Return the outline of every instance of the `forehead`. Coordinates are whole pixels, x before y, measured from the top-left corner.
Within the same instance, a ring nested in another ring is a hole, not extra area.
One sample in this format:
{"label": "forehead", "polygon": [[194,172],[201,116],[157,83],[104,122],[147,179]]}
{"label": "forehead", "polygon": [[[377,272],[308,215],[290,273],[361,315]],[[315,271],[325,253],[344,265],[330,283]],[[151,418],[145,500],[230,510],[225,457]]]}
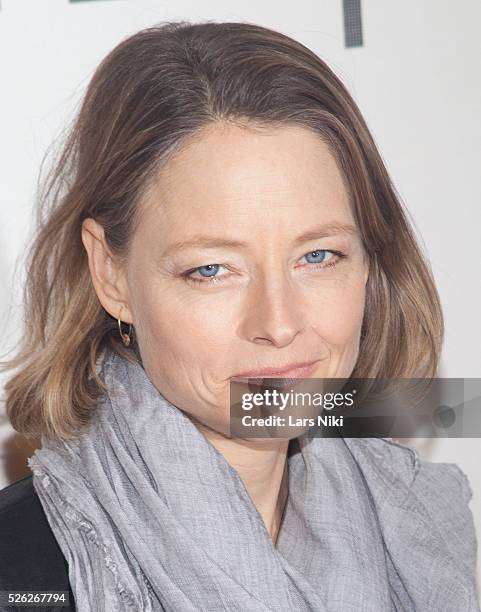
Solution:
{"label": "forehead", "polygon": [[161,213],[164,225],[174,224],[180,229],[194,220],[207,224],[247,218],[261,220],[266,215],[274,222],[273,214],[280,221],[298,213],[314,220],[322,213],[346,220],[351,218],[348,197],[335,159],[319,135],[304,127],[291,124],[274,127],[252,128],[225,122],[211,125],[201,130],[162,167],[143,203],[146,222],[151,224]]}

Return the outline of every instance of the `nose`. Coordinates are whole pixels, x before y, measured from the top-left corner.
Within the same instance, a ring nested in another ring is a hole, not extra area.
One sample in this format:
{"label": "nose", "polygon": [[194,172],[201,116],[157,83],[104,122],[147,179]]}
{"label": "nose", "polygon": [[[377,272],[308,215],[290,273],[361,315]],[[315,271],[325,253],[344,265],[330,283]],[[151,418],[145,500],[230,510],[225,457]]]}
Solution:
{"label": "nose", "polygon": [[265,277],[253,280],[246,300],[244,314],[241,327],[242,337],[258,344],[272,345],[281,348],[290,344],[296,336],[304,331],[304,320],[301,295],[289,278],[278,271],[269,278]]}

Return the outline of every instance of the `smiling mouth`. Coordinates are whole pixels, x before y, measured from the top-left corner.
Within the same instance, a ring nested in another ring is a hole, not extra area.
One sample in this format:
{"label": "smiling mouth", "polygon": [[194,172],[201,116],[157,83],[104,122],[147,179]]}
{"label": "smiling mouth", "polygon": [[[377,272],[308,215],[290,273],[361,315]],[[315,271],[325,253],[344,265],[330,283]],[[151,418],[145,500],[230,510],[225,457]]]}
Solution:
{"label": "smiling mouth", "polygon": [[264,389],[281,389],[298,384],[303,379],[309,378],[315,370],[320,359],[316,361],[293,369],[269,373],[265,371],[260,374],[244,375],[232,377],[232,381],[248,383],[249,387]]}
{"label": "smiling mouth", "polygon": [[270,372],[266,370],[248,372],[232,377],[232,381],[245,382],[251,382],[259,384],[268,384],[285,386],[294,382],[298,379],[309,378],[316,368],[320,360],[316,360],[316,361],[289,369]]}

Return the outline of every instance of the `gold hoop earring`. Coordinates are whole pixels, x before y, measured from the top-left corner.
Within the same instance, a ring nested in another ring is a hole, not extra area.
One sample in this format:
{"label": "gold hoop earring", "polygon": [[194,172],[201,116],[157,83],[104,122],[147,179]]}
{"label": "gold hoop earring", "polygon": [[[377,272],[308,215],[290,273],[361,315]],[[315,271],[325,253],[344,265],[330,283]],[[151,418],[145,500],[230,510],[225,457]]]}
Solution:
{"label": "gold hoop earring", "polygon": [[122,332],[121,321],[119,317],[118,319],[118,325],[120,336],[124,345],[127,347],[130,345],[131,341],[131,336],[132,324],[129,323],[129,329],[128,333],[126,333]]}

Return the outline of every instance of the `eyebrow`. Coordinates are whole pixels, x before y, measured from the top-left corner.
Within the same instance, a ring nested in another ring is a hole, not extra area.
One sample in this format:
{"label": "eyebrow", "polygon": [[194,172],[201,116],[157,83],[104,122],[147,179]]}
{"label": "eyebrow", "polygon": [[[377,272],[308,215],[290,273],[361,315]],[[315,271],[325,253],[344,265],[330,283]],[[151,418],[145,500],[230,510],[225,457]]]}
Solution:
{"label": "eyebrow", "polygon": [[[235,248],[239,249],[246,248],[248,244],[238,240],[228,239],[224,237],[216,237],[201,236],[186,240],[182,240],[171,244],[162,254],[163,257],[167,257],[182,249],[193,248],[213,249],[214,248]],[[354,235],[358,234],[357,228],[350,224],[335,222],[320,225],[296,237],[293,242],[294,247],[308,241],[327,237],[342,234]]]}

